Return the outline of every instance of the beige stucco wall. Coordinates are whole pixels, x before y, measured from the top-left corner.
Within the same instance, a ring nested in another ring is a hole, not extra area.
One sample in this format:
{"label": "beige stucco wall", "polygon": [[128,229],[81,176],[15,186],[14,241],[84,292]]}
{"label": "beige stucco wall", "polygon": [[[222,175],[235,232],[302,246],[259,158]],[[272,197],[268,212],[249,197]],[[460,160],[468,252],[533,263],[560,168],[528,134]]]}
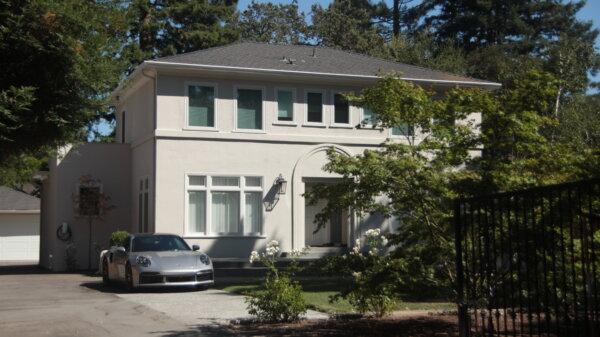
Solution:
{"label": "beige stucco wall", "polygon": [[151,136],[154,129],[154,107],[155,101],[154,78],[143,77],[132,89],[129,95],[120,98],[116,108],[116,116],[117,122],[116,137],[115,141],[119,143],[123,142],[122,135],[122,115],[125,111],[125,143],[134,143],[142,141]]}
{"label": "beige stucco wall", "polygon": [[[86,220],[77,218],[74,213],[73,197],[78,191],[79,178],[84,175],[89,175],[101,181],[103,193],[110,197],[110,205],[115,206],[102,220],[93,221],[92,241],[101,248],[107,248],[110,233],[118,229],[128,229],[130,225],[130,157],[130,150],[128,144],[88,143],[69,150],[64,157],[51,160],[49,174],[43,185],[42,194],[42,221],[40,263],[43,267],[58,271],[65,270],[65,251],[67,244],[56,237],[56,229],[65,221],[72,230],[72,241],[75,245],[77,252],[77,267],[83,269],[87,268],[88,260],[88,224]],[[92,265],[97,266],[97,254],[93,249]]]}
{"label": "beige stucco wall", "polygon": [[[263,116],[264,132],[270,135],[278,135],[287,136],[294,135],[313,136],[317,135],[334,139],[345,138],[349,137],[354,138],[385,139],[389,134],[389,130],[375,130],[371,128],[358,129],[354,126],[359,124],[362,119],[362,109],[355,107],[350,108],[351,120],[350,127],[332,127],[333,109],[333,94],[337,92],[358,92],[361,88],[341,83],[337,85],[288,81],[256,81],[245,79],[226,79],[201,75],[192,76],[172,75],[160,75],[157,80],[157,130],[185,130],[184,135],[192,135],[207,131],[198,131],[188,128],[186,124],[187,99],[186,94],[186,86],[193,83],[213,85],[216,87],[216,127],[219,132],[247,132],[242,130],[235,130],[235,104],[236,88],[255,88],[262,89],[264,97],[263,108]],[[306,109],[305,100],[305,93],[309,90],[324,91],[323,127],[307,126],[305,122]],[[280,125],[277,119],[276,89],[285,88],[294,90],[296,95],[294,107],[294,125]]]}
{"label": "beige stucco wall", "polygon": [[[246,258],[252,250],[264,246],[268,240],[279,240],[284,251],[301,248],[305,245],[304,201],[304,181],[313,178],[335,178],[336,176],[322,171],[322,167],[327,161],[325,151],[333,145],[341,153],[351,155],[376,146],[338,146],[331,144],[255,142],[242,142],[183,139],[159,139],[157,143],[156,231],[174,233],[184,236],[190,244],[199,244],[202,249],[214,257],[229,257]],[[282,195],[272,210],[264,210],[263,235],[250,237],[222,237],[190,235],[186,229],[187,217],[185,203],[185,180],[187,174],[226,175],[250,175],[263,177],[264,184],[263,196],[266,200],[276,178],[280,174],[289,182],[286,194]],[[370,224],[357,218],[350,240],[366,230],[367,226],[385,224],[387,220],[380,218],[376,224],[370,219]]]}

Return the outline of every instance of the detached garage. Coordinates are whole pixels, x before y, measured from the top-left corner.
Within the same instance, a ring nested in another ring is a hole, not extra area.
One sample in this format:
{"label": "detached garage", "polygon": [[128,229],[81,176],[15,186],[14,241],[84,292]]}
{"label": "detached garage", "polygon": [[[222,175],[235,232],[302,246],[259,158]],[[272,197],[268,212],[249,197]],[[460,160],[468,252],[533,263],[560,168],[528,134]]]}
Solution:
{"label": "detached garage", "polygon": [[40,199],[19,191],[4,186],[0,186],[0,262],[17,261],[37,261],[39,258],[40,208]]}

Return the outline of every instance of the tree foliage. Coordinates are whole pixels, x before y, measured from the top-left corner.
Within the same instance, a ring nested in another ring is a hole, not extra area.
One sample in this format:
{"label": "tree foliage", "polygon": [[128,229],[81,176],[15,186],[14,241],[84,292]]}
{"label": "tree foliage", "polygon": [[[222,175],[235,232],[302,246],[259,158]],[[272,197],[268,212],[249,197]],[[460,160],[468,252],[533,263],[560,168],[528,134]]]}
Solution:
{"label": "tree foliage", "polygon": [[0,64],[3,70],[0,76],[0,170],[9,171],[10,167],[16,167],[8,176],[12,178],[7,181],[0,177],[0,183],[10,183],[12,179],[21,180],[37,167],[22,170],[20,158],[33,157],[42,159],[51,150],[70,142],[80,139],[87,123],[104,114],[106,94],[118,83],[122,69],[119,57],[121,45],[122,17],[117,9],[109,2],[52,1],[38,0],[30,1],[2,0],[0,8]]}
{"label": "tree foliage", "polygon": [[241,13],[239,25],[242,39],[260,42],[274,43],[297,44],[305,43],[310,37],[306,16],[303,12],[299,12],[298,3],[296,0],[289,4],[258,3],[253,0],[249,7]]}
{"label": "tree foliage", "polygon": [[[400,261],[397,265],[403,268],[398,273],[406,278],[404,290],[421,293],[438,289],[449,289],[454,276],[453,251],[452,204],[453,198],[567,181],[597,174],[597,169],[588,163],[598,163],[598,157],[593,148],[576,148],[559,140],[555,132],[562,127],[561,121],[553,115],[556,89],[562,83],[552,75],[534,70],[523,74],[503,89],[493,92],[475,89],[448,89],[435,95],[414,84],[400,80],[397,75],[388,75],[356,97],[348,97],[356,104],[368,107],[377,114],[378,125],[384,127],[406,124],[415,125],[417,136],[406,136],[405,142],[387,141],[378,150],[366,150],[360,155],[349,157],[331,150],[324,170],[341,176],[339,184],[315,186],[306,196],[309,203],[314,203],[321,199],[327,200],[327,206],[316,216],[319,225],[324,227],[334,209],[350,207],[360,214],[377,214],[398,219],[389,238],[393,247],[392,256]],[[482,112],[481,132],[475,132],[477,124],[470,111]]]}

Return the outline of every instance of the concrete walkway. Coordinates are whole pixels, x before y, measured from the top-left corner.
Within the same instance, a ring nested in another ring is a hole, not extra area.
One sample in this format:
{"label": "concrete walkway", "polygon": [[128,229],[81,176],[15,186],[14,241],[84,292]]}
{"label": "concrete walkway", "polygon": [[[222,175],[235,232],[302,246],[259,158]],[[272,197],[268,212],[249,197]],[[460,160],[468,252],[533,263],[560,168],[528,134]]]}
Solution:
{"label": "concrete walkway", "polygon": [[[239,320],[244,320],[252,318],[247,312],[247,307],[243,296],[226,292],[221,290],[210,289],[203,291],[170,291],[168,292],[160,291],[129,293],[120,293],[116,296],[142,305],[165,314],[184,323],[189,325],[224,324]],[[312,319],[327,319],[328,315],[315,311],[310,310],[307,314],[307,318]]]}

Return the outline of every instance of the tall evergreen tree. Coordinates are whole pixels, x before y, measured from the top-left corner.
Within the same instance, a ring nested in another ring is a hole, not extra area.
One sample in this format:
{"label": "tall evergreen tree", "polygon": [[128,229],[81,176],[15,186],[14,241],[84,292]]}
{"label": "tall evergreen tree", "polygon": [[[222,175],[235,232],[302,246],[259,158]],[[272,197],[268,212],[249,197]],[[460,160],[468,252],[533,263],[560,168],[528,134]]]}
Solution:
{"label": "tall evergreen tree", "polygon": [[384,42],[384,27],[375,23],[373,19],[376,11],[376,6],[372,4],[367,0],[334,0],[327,8],[317,5],[312,5],[313,21],[312,30],[319,44],[326,46],[355,51],[369,54],[382,49]]}
{"label": "tall evergreen tree", "polygon": [[129,23],[128,40],[124,53],[131,62],[132,67],[149,58],[171,55],[221,45],[235,41],[238,37],[238,32],[236,28],[237,16],[237,0],[132,0],[123,6],[126,10]]}
{"label": "tall evergreen tree", "polygon": [[298,2],[295,0],[288,4],[257,3],[253,0],[247,9],[242,12],[239,23],[241,39],[262,42],[276,43],[299,44],[307,42],[309,38],[309,30],[305,14],[298,9]]}

